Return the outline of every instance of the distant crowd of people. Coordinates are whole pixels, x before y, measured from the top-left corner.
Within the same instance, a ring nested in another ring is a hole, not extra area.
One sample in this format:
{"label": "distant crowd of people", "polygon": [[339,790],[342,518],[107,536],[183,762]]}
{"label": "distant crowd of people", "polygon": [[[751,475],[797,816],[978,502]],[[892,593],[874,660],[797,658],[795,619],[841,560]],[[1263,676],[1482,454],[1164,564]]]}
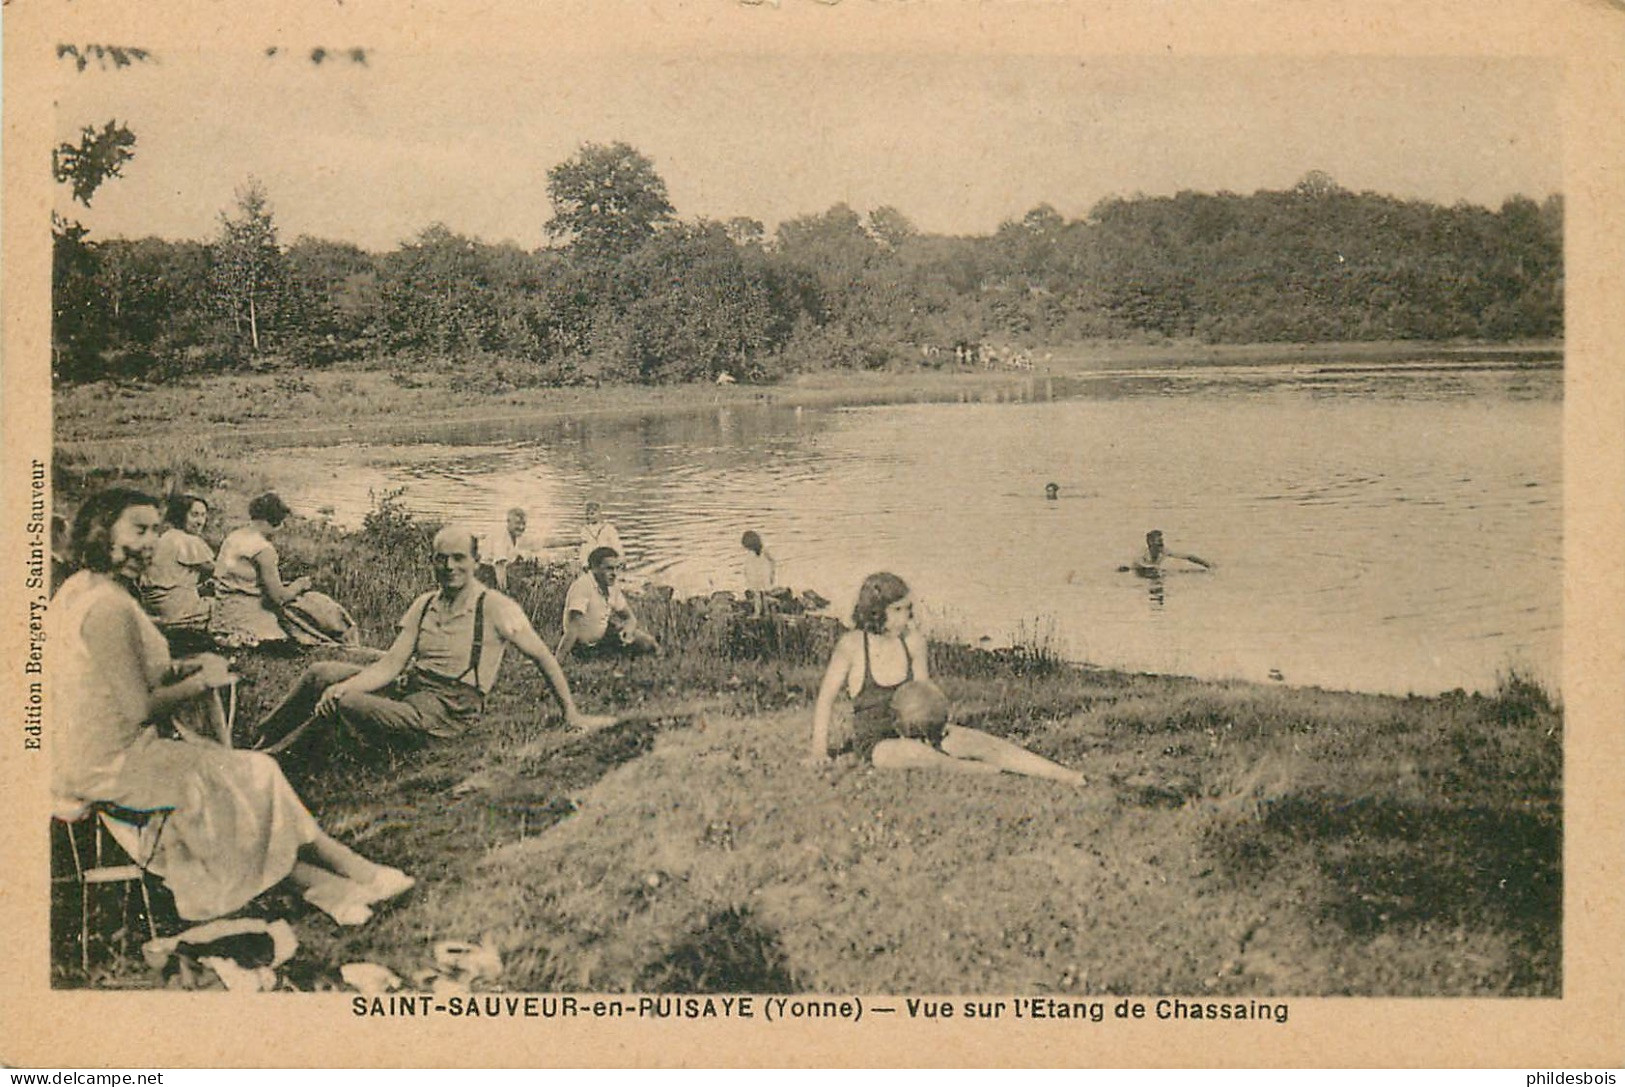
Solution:
{"label": "distant crowd of people", "polygon": [[[523,608],[507,592],[517,563],[544,558],[559,543],[533,532],[525,509],[510,509],[502,526],[483,534],[454,522],[433,535],[430,556],[435,584],[406,606],[393,642],[382,651],[361,649],[354,621],[340,603],[314,590],[308,576],[285,580],[274,539],[292,511],[276,493],[259,494],[247,504],[247,519],[213,548],[206,537],[212,507],[194,493],[159,498],[116,487],[88,497],[72,520],[53,523],[53,570],[60,580],[50,610],[54,706],[61,738],[53,765],[53,788],[64,810],[104,803],[137,810],[174,809],[151,869],[170,885],[181,917],[194,920],[230,913],[284,878],[292,878],[310,902],[345,926],[364,923],[375,906],[410,889],[412,876],[367,860],[324,833],[290,786],[274,756],[327,744],[356,749],[402,749],[464,737],[478,720],[509,650],[535,664],[570,728],[590,732],[616,719],[578,707],[561,661],[662,653],[660,642],[638,621],[620,583],[626,559],[620,534],[597,502],[587,502],[579,540],[567,542],[580,568],[565,593],[557,645],[550,649]],[[835,644],[813,707],[809,762],[824,763],[836,750],[831,727],[834,704],[844,691],[854,706],[850,751],[877,768],[1023,774],[1081,786],[1085,776],[995,736],[952,722],[947,699],[931,678],[926,644],[907,584],[891,573],[876,573],[863,580],[848,630]],[[314,645],[344,650],[343,659],[315,660],[255,727],[248,751],[165,727],[180,709],[234,682],[225,654]],[[769,617],[778,567],[758,531],[741,536],[743,583],[752,617]],[[1171,559],[1212,568],[1197,556],[1169,551],[1156,530],[1131,568],[1150,577]]]}

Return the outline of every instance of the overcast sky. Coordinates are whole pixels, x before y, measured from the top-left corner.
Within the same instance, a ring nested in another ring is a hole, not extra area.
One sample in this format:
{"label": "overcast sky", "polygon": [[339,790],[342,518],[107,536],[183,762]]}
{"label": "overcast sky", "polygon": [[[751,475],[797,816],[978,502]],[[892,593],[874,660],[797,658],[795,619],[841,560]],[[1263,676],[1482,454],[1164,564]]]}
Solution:
{"label": "overcast sky", "polygon": [[624,140],[653,158],[681,218],[750,216],[768,224],[844,202],[861,211],[893,204],[927,232],[986,233],[1044,201],[1075,218],[1109,195],[1286,189],[1310,169],[1324,170],[1349,189],[1494,207],[1518,192],[1539,199],[1561,189],[1557,66],[1519,58],[1100,58],[950,56],[708,57],[684,58],[370,53],[366,65],[245,49],[209,54],[162,52],[155,63],[110,72],[60,63],[57,124],[61,139],[114,117],[129,124],[140,141],[125,176],[102,187],[91,210],[58,204],[99,236],[209,238],[237,188],[252,174],[266,186],[284,243],[306,234],[387,250],[439,220],[460,233],[532,247],[544,244],[545,172],[584,142]]}

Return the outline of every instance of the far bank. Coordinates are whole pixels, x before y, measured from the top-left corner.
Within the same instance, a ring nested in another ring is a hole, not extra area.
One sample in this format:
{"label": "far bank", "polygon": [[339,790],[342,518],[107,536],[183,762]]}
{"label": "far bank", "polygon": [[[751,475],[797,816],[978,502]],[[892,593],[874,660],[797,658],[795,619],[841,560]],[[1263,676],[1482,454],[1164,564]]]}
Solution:
{"label": "far bank", "polygon": [[1516,344],[1434,343],[1418,342],[1216,345],[1192,341],[1110,341],[1061,345],[1029,351],[1030,369],[922,365],[914,369],[824,370],[769,384],[723,384],[518,386],[498,375],[512,371],[497,359],[469,357],[433,358],[390,357],[323,368],[269,367],[258,372],[187,376],[167,382],[98,382],[62,385],[53,390],[54,437],[59,447],[74,452],[87,443],[131,443],[162,434],[177,442],[194,442],[208,435],[225,446],[269,446],[371,438],[427,426],[486,421],[543,421],[570,416],[637,416],[761,402],[807,407],[940,398],[1007,387],[1037,378],[1101,374],[1124,368],[1190,368],[1224,366],[1310,365],[1333,362],[1405,366],[1495,364],[1544,367],[1563,361],[1562,341]]}

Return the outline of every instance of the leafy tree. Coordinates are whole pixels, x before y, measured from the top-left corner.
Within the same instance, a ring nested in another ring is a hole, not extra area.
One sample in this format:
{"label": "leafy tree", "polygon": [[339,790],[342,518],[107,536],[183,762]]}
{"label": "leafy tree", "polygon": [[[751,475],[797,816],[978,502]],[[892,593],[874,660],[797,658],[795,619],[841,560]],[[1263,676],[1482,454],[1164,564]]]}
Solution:
{"label": "leafy tree", "polygon": [[385,323],[393,345],[443,353],[458,349],[481,351],[497,346],[497,318],[493,295],[488,248],[438,222],[383,259],[381,288]]}
{"label": "leafy tree", "polygon": [[574,157],[548,170],[547,191],[556,213],[544,226],[549,237],[569,239],[571,247],[585,257],[615,259],[634,251],[674,218],[675,212],[669,200],[666,186],[649,158],[622,141],[607,145],[585,143]]}
{"label": "leafy tree", "polygon": [[880,246],[868,232],[859,214],[842,202],[821,214],[800,216],[781,222],[776,232],[775,250],[782,262],[811,281],[813,293],[803,298],[803,306],[818,323],[837,321],[850,324],[858,318],[866,303],[863,293],[869,272],[881,256]]}
{"label": "leafy tree", "polygon": [[286,251],[289,317],[303,337],[302,348],[314,358],[330,358],[362,338],[379,316],[378,266],[372,256],[354,244],[301,236]]}
{"label": "leafy tree", "polygon": [[903,213],[893,206],[887,205],[872,210],[868,216],[868,229],[872,236],[889,251],[895,252],[912,239],[918,236],[919,231]]}
{"label": "leafy tree", "polygon": [[57,182],[70,184],[73,199],[88,208],[94,193],[107,180],[122,176],[123,167],[134,157],[135,135],[127,126],[115,120],[111,120],[99,129],[88,125],[82,128],[78,145],[63,142],[53,150],[53,174]]}
{"label": "leafy tree", "polygon": [[[83,226],[52,211],[51,218],[53,241],[53,302],[52,347],[54,373],[64,377],[96,376],[99,371],[95,358],[106,337],[105,322],[98,315],[98,300],[95,295],[96,257],[84,241],[87,231]],[[53,179],[68,185],[72,199],[86,208],[104,181],[121,176],[123,168],[133,157],[136,137],[126,124],[111,119],[99,128],[90,124],[82,127],[78,143],[64,142],[53,148]],[[146,50],[130,47],[58,44],[58,58],[71,57],[81,73],[92,61],[121,68],[151,58]]]}
{"label": "leafy tree", "polygon": [[[53,174],[57,182],[69,184],[73,199],[88,208],[94,193],[107,180],[121,176],[123,168],[133,156],[136,137],[128,126],[111,119],[99,129],[92,125],[82,127],[78,144],[64,142],[53,149]],[[94,61],[103,69],[110,64],[117,69],[157,59],[147,50],[139,47],[96,44],[80,45],[61,43],[56,47],[58,59],[72,58],[77,71],[82,72]],[[53,214],[53,225],[59,234],[72,231],[82,238],[84,231],[75,224],[61,220]]]}
{"label": "leafy tree", "polygon": [[759,219],[737,216],[729,219],[723,225],[730,240],[738,247],[761,247],[765,241],[765,226]]}
{"label": "leafy tree", "polygon": [[776,313],[775,298],[766,263],[738,250],[720,224],[704,223],[668,230],[638,252],[627,272],[636,277],[635,300],[627,312],[629,361],[644,380],[664,381],[711,378],[725,371],[741,377],[751,373],[755,362],[788,336],[789,326],[782,313]]}
{"label": "leafy tree", "polygon": [[1298,195],[1312,199],[1323,199],[1344,192],[1330,174],[1318,169],[1308,171],[1296,184],[1293,191]]}
{"label": "leafy tree", "polygon": [[220,303],[240,335],[246,322],[253,350],[258,353],[262,346],[262,326],[268,326],[284,297],[286,281],[284,256],[278,243],[276,228],[264,186],[251,177],[236,193],[236,216],[220,212],[220,227],[214,247],[216,286]]}
{"label": "leafy tree", "polygon": [[59,43],[57,47],[57,59],[72,58],[78,71],[83,72],[93,60],[104,70],[110,63],[114,68],[124,68],[136,63],[155,59],[148,50],[138,47],[95,44],[80,45]]}

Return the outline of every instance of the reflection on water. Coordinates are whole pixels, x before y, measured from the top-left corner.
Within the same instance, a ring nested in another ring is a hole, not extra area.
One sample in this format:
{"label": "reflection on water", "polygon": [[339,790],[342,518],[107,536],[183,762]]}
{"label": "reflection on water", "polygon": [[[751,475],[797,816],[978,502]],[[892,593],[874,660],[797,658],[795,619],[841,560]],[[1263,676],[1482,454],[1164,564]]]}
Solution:
{"label": "reflection on water", "polygon": [[1159,612],[1164,608],[1166,601],[1162,572],[1157,571],[1137,575],[1147,582],[1150,605],[1153,612]]}
{"label": "reflection on water", "polygon": [[[1072,658],[1139,669],[1399,692],[1484,687],[1515,664],[1557,685],[1560,646],[1561,372],[1554,368],[1387,368],[1328,364],[1119,374],[1086,379],[1036,378],[1002,390],[959,395],[952,401],[831,409],[734,406],[678,416],[445,429],[424,443],[287,450],[285,495],[305,512],[327,507],[339,523],[358,524],[374,492],[405,485],[405,504],[429,516],[499,524],[508,505],[526,505],[534,524],[573,539],[586,498],[598,498],[627,543],[632,572],[689,593],[742,585],[740,533],[755,528],[778,560],[780,583],[819,590],[844,613],[864,574],[888,568],[910,580],[930,622],[944,633],[999,642],[1036,632]],[[1151,527],[1216,564],[1215,572],[1169,570],[1155,580],[1120,573]]]}

